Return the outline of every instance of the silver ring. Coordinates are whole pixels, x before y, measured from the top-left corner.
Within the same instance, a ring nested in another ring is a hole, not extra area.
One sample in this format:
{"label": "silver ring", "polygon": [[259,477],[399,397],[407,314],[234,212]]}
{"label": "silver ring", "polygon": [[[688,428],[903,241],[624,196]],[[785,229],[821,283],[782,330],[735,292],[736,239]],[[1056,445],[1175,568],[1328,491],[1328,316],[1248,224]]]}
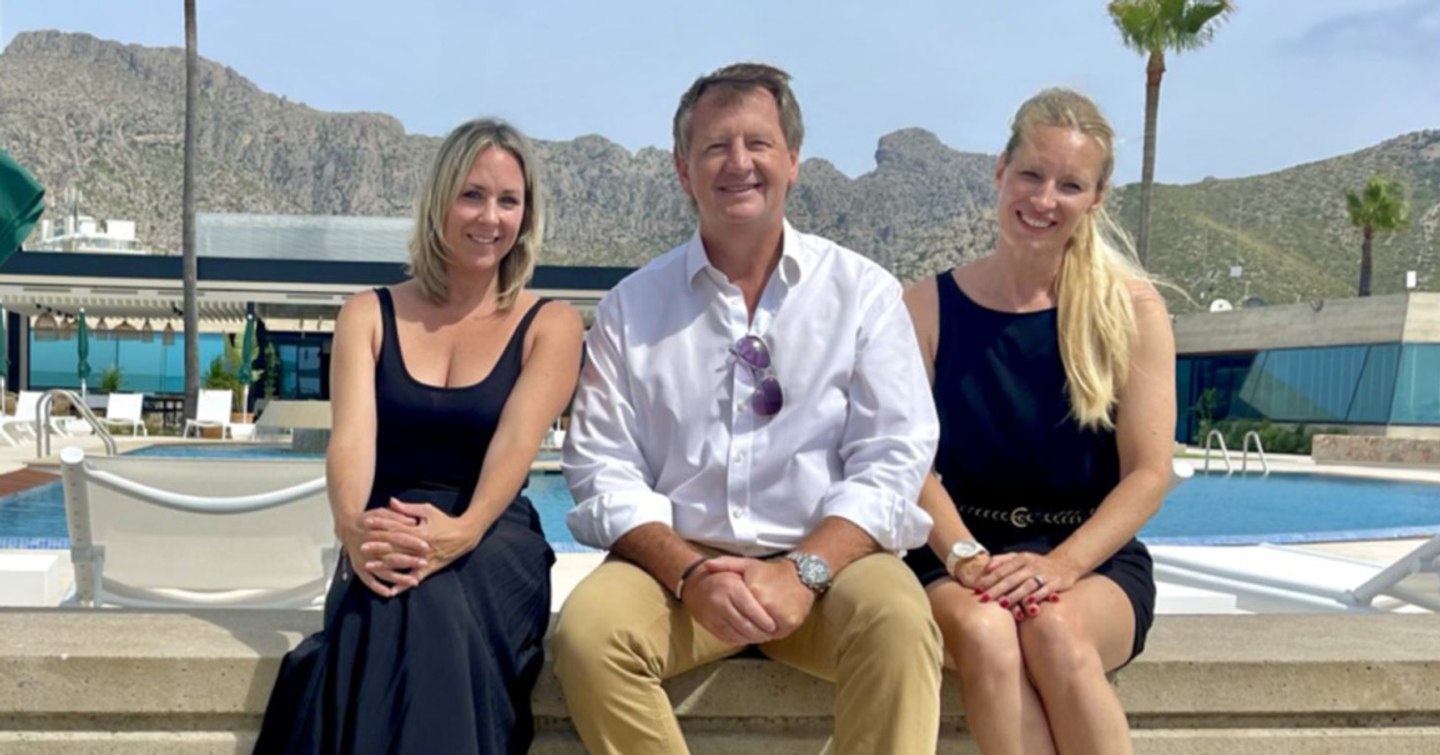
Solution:
{"label": "silver ring", "polygon": [[1038,587],[1043,588],[1046,583],[1042,577],[1037,574],[1032,576]]}

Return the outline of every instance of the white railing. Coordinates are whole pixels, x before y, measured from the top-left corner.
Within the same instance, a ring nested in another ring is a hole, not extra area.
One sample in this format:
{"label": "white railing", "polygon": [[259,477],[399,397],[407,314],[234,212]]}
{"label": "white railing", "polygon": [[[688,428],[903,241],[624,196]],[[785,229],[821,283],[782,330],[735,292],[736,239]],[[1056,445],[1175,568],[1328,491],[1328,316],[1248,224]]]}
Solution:
{"label": "white railing", "polygon": [[82,420],[89,424],[104,443],[107,451],[110,455],[117,455],[116,441],[104,425],[94,414],[79,395],[71,391],[63,389],[52,389],[45,392],[36,408],[35,431],[37,458],[43,458],[50,455],[51,413],[55,397],[62,396],[66,398]]}
{"label": "white railing", "polygon": [[1227,475],[1233,473],[1233,464],[1226,445],[1223,434],[1217,429],[1212,429],[1206,434],[1204,449],[1204,458],[1203,471],[1208,473],[1210,466],[1210,456],[1212,445],[1212,440],[1218,441],[1221,457],[1225,464]]}
{"label": "white railing", "polygon": [[1244,435],[1242,441],[1242,453],[1241,470],[1242,476],[1246,471],[1251,438],[1253,437],[1255,447],[1260,463],[1263,475],[1268,475],[1269,471],[1268,464],[1262,444],[1261,439],[1257,431],[1251,430]]}

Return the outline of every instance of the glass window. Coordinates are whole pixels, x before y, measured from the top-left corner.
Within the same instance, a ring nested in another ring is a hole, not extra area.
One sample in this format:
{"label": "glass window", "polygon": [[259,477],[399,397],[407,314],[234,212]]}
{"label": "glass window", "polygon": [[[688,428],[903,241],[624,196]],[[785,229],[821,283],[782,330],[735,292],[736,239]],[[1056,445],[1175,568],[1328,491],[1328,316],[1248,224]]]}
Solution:
{"label": "glass window", "polygon": [[1212,420],[1253,417],[1256,413],[1237,396],[1256,358],[1255,354],[1230,355],[1181,356],[1177,361],[1177,399],[1179,411],[1176,440],[1195,441],[1202,412],[1208,412]]}
{"label": "glass window", "polygon": [[[118,365],[122,374],[121,389],[126,392],[169,393],[180,394],[184,389],[184,358],[183,335],[177,331],[174,343],[166,347],[159,332],[150,343],[140,340],[120,340],[92,335],[89,341],[88,363],[92,366],[87,386],[95,391],[109,365]],[[79,383],[76,367],[78,358],[76,337],[72,334],[69,338],[51,341],[36,341],[32,333],[30,344],[29,385],[36,389],[59,388],[78,389]],[[199,340],[201,376],[212,360],[223,353],[222,335],[214,333],[202,333]]]}
{"label": "glass window", "polygon": [[1369,424],[1387,424],[1390,420],[1391,404],[1400,352],[1400,344],[1383,344],[1371,346],[1354,394],[1346,419],[1351,422]]}
{"label": "glass window", "polygon": [[1391,421],[1404,424],[1440,424],[1440,344],[1410,344],[1401,348]]}
{"label": "glass window", "polygon": [[1241,391],[1241,398],[1263,416],[1280,421],[1309,422],[1318,421],[1345,422],[1370,346],[1343,346],[1339,347],[1269,350],[1250,372]]}

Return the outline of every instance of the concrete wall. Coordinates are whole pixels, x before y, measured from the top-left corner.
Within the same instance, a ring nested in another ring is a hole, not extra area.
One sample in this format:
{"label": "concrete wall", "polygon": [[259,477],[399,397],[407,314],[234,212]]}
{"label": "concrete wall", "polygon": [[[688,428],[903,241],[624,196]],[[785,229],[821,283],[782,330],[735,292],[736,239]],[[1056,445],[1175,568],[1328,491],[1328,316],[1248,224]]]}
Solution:
{"label": "concrete wall", "polygon": [[1440,343],[1440,293],[1411,293],[1410,298],[1410,305],[1404,329],[1404,338],[1405,342],[1428,343]]}
{"label": "concrete wall", "polygon": [[[1434,755],[1440,748],[1440,615],[1161,616],[1144,655],[1113,678],[1134,727],[1137,752],[1143,755],[1287,755],[1291,753]],[[282,654],[320,623],[316,612],[224,611],[181,613],[0,609],[0,679],[0,751],[17,755],[166,754],[248,754]],[[831,686],[767,660],[740,659],[718,663],[672,680],[665,685],[696,755],[814,755],[823,751],[831,724]],[[540,755],[581,754],[555,680],[547,670],[535,695],[540,735],[534,752]],[[941,753],[975,753],[964,729],[956,679],[946,674]]]}
{"label": "concrete wall", "polygon": [[1247,352],[1265,349],[1399,342],[1404,337],[1429,342],[1440,342],[1440,294],[1400,294],[1269,306],[1216,313],[1197,313],[1177,315],[1175,319],[1176,350],[1181,354]]}

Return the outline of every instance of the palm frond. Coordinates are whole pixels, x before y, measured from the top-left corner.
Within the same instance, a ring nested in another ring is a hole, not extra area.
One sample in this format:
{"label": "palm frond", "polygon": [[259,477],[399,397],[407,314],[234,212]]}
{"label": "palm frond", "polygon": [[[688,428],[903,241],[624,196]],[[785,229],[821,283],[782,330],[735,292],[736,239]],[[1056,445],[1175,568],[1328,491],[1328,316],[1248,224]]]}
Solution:
{"label": "palm frond", "polygon": [[1107,8],[1125,45],[1143,54],[1154,52],[1194,50],[1202,47],[1212,39],[1219,21],[1236,10],[1234,3],[1228,0],[1111,0]]}

